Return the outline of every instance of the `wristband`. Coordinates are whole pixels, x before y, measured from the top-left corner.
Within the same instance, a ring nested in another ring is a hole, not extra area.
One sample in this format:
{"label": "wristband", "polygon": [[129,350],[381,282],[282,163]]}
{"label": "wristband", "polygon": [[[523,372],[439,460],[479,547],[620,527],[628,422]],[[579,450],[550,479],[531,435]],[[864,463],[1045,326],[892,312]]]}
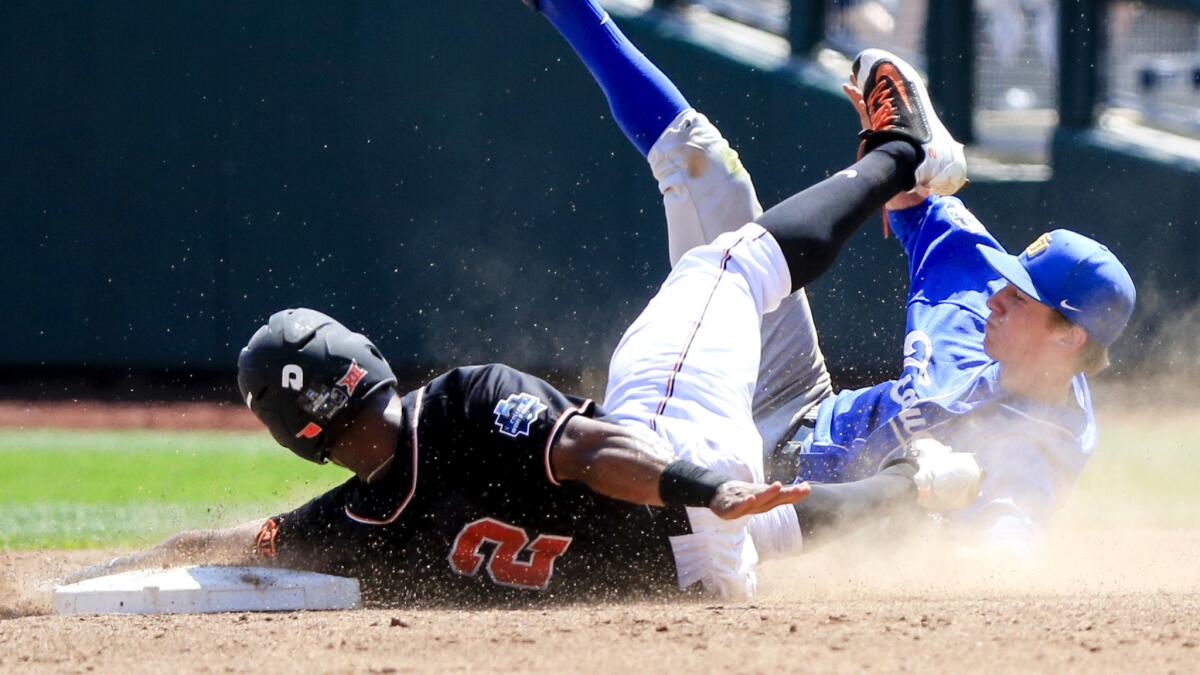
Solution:
{"label": "wristband", "polygon": [[731,480],[718,473],[698,466],[686,460],[676,460],[667,466],[661,475],[659,483],[660,498],[666,506],[686,506],[708,508],[721,485]]}

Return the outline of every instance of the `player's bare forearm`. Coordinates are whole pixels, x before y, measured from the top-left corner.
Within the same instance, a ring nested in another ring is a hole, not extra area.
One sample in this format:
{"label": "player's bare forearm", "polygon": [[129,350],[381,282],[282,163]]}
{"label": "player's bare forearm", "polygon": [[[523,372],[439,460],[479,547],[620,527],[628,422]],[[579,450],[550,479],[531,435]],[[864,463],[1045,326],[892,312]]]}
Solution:
{"label": "player's bare forearm", "polygon": [[557,479],[582,482],[598,494],[625,501],[656,506],[663,506],[658,489],[660,476],[674,458],[668,449],[657,447],[622,427],[577,415],[568,421],[564,430],[551,452],[551,462]]}
{"label": "player's bare forearm", "polygon": [[117,557],[110,561],[85,568],[65,578],[64,582],[71,583],[94,577],[140,569],[191,564],[247,564],[255,561],[254,546],[255,537],[265,519],[260,519],[229,528],[186,531],[173,535],[157,545],[144,550]]}
{"label": "player's bare forearm", "polygon": [[[561,437],[551,451],[551,461],[557,479],[581,481],[595,492],[615,499],[661,507],[666,502],[662,493],[664,473],[677,461],[669,449],[655,444],[654,440],[635,435],[625,428],[576,415],[569,421]],[[705,502],[686,504],[694,506],[706,506],[722,518],[731,519],[764,512],[780,505],[797,503],[807,496],[809,488],[806,484],[785,486],[778,483],[768,485],[724,479],[693,466],[691,468],[708,475],[696,479],[707,482],[715,490]],[[690,491],[687,485],[682,485],[683,491]],[[692,488],[704,488],[698,484]],[[691,480],[685,476],[681,480]]]}

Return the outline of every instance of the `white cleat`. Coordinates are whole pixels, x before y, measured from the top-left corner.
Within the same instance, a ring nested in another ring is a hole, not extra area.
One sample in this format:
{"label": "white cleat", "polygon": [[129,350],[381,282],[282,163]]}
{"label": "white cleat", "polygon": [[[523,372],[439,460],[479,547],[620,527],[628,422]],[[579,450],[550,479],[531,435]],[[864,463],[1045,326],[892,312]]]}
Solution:
{"label": "white cleat", "polygon": [[913,67],[898,56],[881,49],[866,49],[857,56],[852,67],[852,81],[861,88],[872,128],[864,131],[864,152],[889,140],[904,139],[919,145],[923,152],[923,158],[915,173],[916,184],[940,195],[953,195],[967,182],[966,163],[963,145],[954,139],[938,118],[921,77]]}

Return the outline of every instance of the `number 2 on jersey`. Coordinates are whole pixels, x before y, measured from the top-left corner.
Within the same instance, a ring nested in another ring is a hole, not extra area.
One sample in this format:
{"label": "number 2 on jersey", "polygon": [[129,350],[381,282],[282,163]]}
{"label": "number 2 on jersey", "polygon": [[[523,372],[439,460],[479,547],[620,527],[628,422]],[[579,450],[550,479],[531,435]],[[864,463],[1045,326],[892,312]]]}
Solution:
{"label": "number 2 on jersey", "polygon": [[[456,536],[449,559],[452,569],[459,574],[474,577],[485,564],[489,575],[496,584],[531,590],[545,590],[552,576],[555,559],[566,551],[572,539],[568,537],[541,534],[531,544],[526,532],[521,528],[490,518],[485,518],[468,523]],[[489,558],[479,551],[485,543],[495,544],[494,550]],[[528,561],[517,560],[523,552]]]}

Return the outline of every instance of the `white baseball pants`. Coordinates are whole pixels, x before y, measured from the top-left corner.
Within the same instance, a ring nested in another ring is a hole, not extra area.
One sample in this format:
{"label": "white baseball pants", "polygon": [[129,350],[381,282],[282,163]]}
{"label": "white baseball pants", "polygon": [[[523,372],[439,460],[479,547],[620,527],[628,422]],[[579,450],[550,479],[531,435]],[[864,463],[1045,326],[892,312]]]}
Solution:
{"label": "white baseball pants", "polygon": [[[658,293],[624,335],[611,360],[605,406],[615,422],[648,428],[669,443],[681,457],[741,480],[763,481],[763,457],[781,438],[793,420],[832,392],[804,291],[791,294],[788,267],[775,240],[752,220],[762,213],[751,182],[736,154],[706,117],[690,109],[680,114],[650,151],[649,160],[662,193],[667,216],[672,271]],[[672,538],[681,589],[701,580],[706,588],[727,597],[746,597],[754,592],[757,553],[754,541],[746,535],[747,520],[722,521],[706,509],[688,509],[694,534]],[[788,506],[754,518],[749,524],[765,554],[799,548],[800,533],[794,510]]]}

